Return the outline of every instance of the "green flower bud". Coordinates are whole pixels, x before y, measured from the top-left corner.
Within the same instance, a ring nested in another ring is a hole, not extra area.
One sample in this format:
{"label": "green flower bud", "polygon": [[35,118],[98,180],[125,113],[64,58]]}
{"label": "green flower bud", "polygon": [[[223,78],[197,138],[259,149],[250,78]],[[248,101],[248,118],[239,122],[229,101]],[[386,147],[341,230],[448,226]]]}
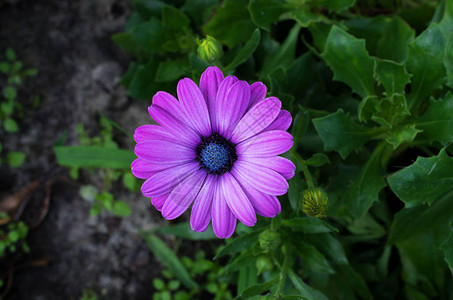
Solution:
{"label": "green flower bud", "polygon": [[208,63],[211,63],[219,59],[223,56],[223,52],[221,44],[214,38],[210,36],[207,36],[206,39],[201,40],[198,47],[197,51],[200,58],[204,61]]}
{"label": "green flower bud", "polygon": [[322,189],[318,188],[308,189],[304,191],[302,201],[302,211],[306,214],[313,217],[322,218],[326,217],[327,205],[328,202],[326,193]]}
{"label": "green flower bud", "polygon": [[275,250],[280,244],[280,235],[278,232],[274,231],[268,229],[268,230],[263,231],[259,236],[259,244],[261,248],[264,252],[271,252]]}
{"label": "green flower bud", "polygon": [[258,275],[259,275],[263,272],[272,270],[274,265],[270,257],[262,255],[257,258],[255,265],[256,266]]}

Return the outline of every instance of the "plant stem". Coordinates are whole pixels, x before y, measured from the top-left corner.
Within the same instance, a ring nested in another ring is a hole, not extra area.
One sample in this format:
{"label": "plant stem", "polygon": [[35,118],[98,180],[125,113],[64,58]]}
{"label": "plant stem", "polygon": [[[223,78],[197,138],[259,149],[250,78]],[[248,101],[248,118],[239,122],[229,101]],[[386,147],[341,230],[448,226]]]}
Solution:
{"label": "plant stem", "polygon": [[310,189],[315,187],[314,182],[307,166],[305,162],[299,154],[295,152],[294,152],[290,154],[292,154],[296,161],[298,166],[299,166],[304,174],[305,179],[306,177],[307,184]]}

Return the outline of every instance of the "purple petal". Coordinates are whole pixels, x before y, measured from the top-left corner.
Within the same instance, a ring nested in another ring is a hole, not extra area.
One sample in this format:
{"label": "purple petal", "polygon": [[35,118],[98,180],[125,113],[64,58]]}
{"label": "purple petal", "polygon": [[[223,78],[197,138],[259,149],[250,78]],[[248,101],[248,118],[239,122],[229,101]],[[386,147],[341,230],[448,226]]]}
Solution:
{"label": "purple petal", "polygon": [[156,125],[142,125],[135,130],[134,135],[134,139],[137,143],[148,140],[154,140],[158,139],[167,140],[175,139],[173,135],[170,134],[167,130],[160,126]]}
{"label": "purple petal", "polygon": [[154,197],[151,198],[151,202],[154,207],[158,210],[161,211],[163,206],[169,195],[170,194],[165,194],[165,195]]}
{"label": "purple petal", "polygon": [[141,179],[147,179],[154,175],[157,171],[153,171],[153,166],[154,164],[148,162],[142,159],[138,158],[132,162],[131,167],[131,171],[134,176]]}
{"label": "purple petal", "polygon": [[228,92],[234,83],[235,83],[239,80],[234,76],[227,76],[221,83],[218,89],[218,91],[215,99],[214,108],[214,119],[211,119],[213,131],[218,132],[217,120],[220,119],[224,115],[222,111],[218,110],[219,103],[222,101],[226,101],[225,99],[227,95]]}
{"label": "purple petal", "polygon": [[190,175],[173,189],[165,203],[162,209],[162,216],[168,220],[174,219],[180,216],[192,203],[199,193],[207,174],[204,170],[201,169]]}
{"label": "purple petal", "polygon": [[172,189],[185,179],[188,175],[192,174],[199,169],[199,164],[195,162],[190,163],[173,168],[170,168],[155,174],[145,181],[142,186],[141,189],[142,194],[146,197],[153,197],[160,196],[167,193],[171,193]]}
{"label": "purple petal", "polygon": [[207,103],[209,113],[212,126],[212,128],[216,128],[215,121],[215,110],[216,98],[219,87],[224,79],[224,76],[219,68],[213,66],[209,66],[201,76],[200,81],[200,89]]}
{"label": "purple petal", "polygon": [[212,224],[215,235],[220,238],[229,238],[234,232],[236,225],[236,218],[229,208],[223,195],[222,189],[216,188],[213,199],[212,208]]}
{"label": "purple petal", "polygon": [[173,142],[162,140],[149,140],[136,144],[134,152],[140,158],[150,162],[166,164],[180,164],[189,162],[195,160],[196,156],[196,152],[195,150],[182,145],[176,144]]}
{"label": "purple petal", "polygon": [[266,93],[267,93],[267,89],[265,85],[261,82],[256,82],[251,85],[250,86],[251,95],[250,98],[249,109],[255,105],[259,102],[265,99]]}
{"label": "purple petal", "polygon": [[231,140],[233,143],[237,143],[253,136],[259,133],[273,122],[278,115],[281,109],[281,103],[278,99],[274,97],[270,97],[260,102],[253,107],[244,115],[235,128],[231,136]]}
{"label": "purple petal", "polygon": [[241,187],[233,176],[229,173],[225,173],[224,175],[220,177],[219,186],[222,190],[223,195],[229,207],[233,213],[244,225],[249,226],[254,226],[256,222],[256,215],[252,205],[244,192]]}
{"label": "purple petal", "polygon": [[294,163],[288,159],[278,156],[274,156],[270,157],[247,157],[240,159],[247,162],[265,167],[273,170],[279,173],[283,176],[288,180],[294,176],[296,167]]}
{"label": "purple petal", "polygon": [[217,97],[216,112],[216,118],[217,132],[226,138],[230,138],[231,131],[236,125],[243,115],[248,105],[250,97],[250,88],[247,82],[243,81],[239,81],[234,83],[225,95],[225,97]]}
{"label": "purple petal", "polygon": [[238,157],[264,157],[275,156],[283,153],[287,151],[292,147],[293,143],[291,134],[284,131],[278,130],[274,130],[272,131],[266,131],[259,134],[247,140],[240,143],[236,146],[236,150]]}
{"label": "purple petal", "polygon": [[256,189],[264,193],[271,195],[282,195],[286,193],[288,189],[288,184],[284,177],[275,171],[262,166],[256,165],[243,161],[238,160],[235,163],[231,173],[238,179],[240,183],[246,182]]}
{"label": "purple petal", "polygon": [[173,115],[168,112],[164,109],[159,106],[152,104],[148,109],[149,113],[153,119],[157,122],[169,132],[176,137],[179,141],[191,146],[197,146],[201,141],[200,137],[191,129],[179,120]]}
{"label": "purple petal", "polygon": [[183,110],[187,116],[189,120],[198,133],[204,136],[209,136],[211,133],[211,123],[208,110],[207,104],[200,90],[196,84],[189,78],[185,78],[180,80],[177,86],[177,91],[178,97],[181,102]]}
{"label": "purple petal", "polygon": [[205,231],[208,226],[211,219],[211,211],[212,203],[215,191],[217,184],[217,176],[208,175],[203,186],[195,200],[192,207],[190,219],[191,229],[198,232]]}
{"label": "purple petal", "polygon": [[265,129],[266,131],[275,130],[281,130],[286,131],[290,126],[292,122],[292,117],[289,111],[283,110],[281,110],[279,114],[275,120]]}
{"label": "purple petal", "polygon": [[274,217],[281,212],[281,205],[276,196],[269,195],[261,192],[251,186],[247,181],[243,180],[240,181],[238,178],[236,178],[242,187],[244,191],[250,200],[251,203],[257,213],[265,217]]}
{"label": "purple petal", "polygon": [[153,97],[152,102],[153,105],[156,105],[164,109],[186,125],[194,129],[191,124],[191,123],[184,112],[181,103],[175,97],[168,93],[162,91],[158,91]]}

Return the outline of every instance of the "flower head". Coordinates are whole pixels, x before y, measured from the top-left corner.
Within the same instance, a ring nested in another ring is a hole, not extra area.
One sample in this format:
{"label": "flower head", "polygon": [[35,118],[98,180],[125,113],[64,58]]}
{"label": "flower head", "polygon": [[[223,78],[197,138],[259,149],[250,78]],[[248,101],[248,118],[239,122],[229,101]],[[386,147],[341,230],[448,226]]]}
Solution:
{"label": "flower head", "polygon": [[215,234],[221,238],[229,238],[233,233],[238,219],[247,226],[253,226],[256,222],[256,213],[266,217],[273,217],[279,213],[281,209],[277,196],[285,194],[288,188],[287,180],[294,175],[295,165],[288,159],[278,156],[291,148],[293,143],[291,135],[286,132],[292,121],[290,113],[281,109],[281,102],[275,97],[266,98],[266,86],[258,81],[250,85],[232,76],[225,77],[217,67],[210,67],[202,74],[199,87],[191,79],[185,78],[179,81],[177,88],[178,99],[165,92],[158,92],[153,98],[152,104],[149,108],[150,115],[160,125],[144,125],[137,128],[134,135],[136,143],[135,152],[138,158],[132,163],[132,172],[137,178],[146,179],[141,189],[144,196],[150,197],[153,205],[169,220],[177,218],[192,205],[190,223],[194,231],[205,231],[211,220]]}

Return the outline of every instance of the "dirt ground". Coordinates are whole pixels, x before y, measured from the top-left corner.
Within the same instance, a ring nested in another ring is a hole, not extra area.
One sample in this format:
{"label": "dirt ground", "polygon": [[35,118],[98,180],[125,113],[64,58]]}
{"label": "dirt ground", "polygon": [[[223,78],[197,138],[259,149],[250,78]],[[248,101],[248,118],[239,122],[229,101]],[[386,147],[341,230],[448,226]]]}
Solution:
{"label": "dirt ground", "polygon": [[[123,87],[119,86],[118,81],[131,59],[109,39],[112,34],[121,31],[131,10],[130,3],[126,0],[0,0],[0,55],[2,59],[6,48],[13,48],[26,67],[35,67],[40,72],[37,76],[26,80],[18,98],[24,105],[24,116],[19,122],[20,131],[14,135],[0,130],[0,138],[3,144],[4,152],[18,150],[26,153],[26,163],[18,169],[12,169],[3,164],[0,168],[0,199],[26,186],[34,180],[40,180],[39,188],[27,199],[22,216],[31,218],[43,209],[47,192],[48,196],[48,211],[44,220],[35,228],[31,230],[27,239],[31,252],[2,262],[2,272],[10,272],[13,280],[6,299],[79,299],[84,289],[91,288],[99,294],[106,293],[105,299],[151,299],[152,279],[159,274],[160,264],[153,257],[137,232],[137,228],[149,229],[163,222],[158,212],[152,208],[146,198],[128,192],[122,187],[115,187],[115,196],[127,202],[132,208],[132,217],[121,219],[104,212],[98,217],[89,217],[90,204],[84,201],[78,194],[79,183],[70,179],[67,170],[57,165],[52,149],[53,145],[66,133],[66,145],[77,144],[76,125],[81,122],[93,134],[99,130],[99,110],[130,132],[139,125],[149,122],[146,108],[149,104],[128,98]],[[116,139],[122,148],[134,149],[127,137],[117,132]],[[38,108],[32,110],[33,97],[39,95],[42,100]],[[86,182],[100,178],[84,173],[80,181]]]}

